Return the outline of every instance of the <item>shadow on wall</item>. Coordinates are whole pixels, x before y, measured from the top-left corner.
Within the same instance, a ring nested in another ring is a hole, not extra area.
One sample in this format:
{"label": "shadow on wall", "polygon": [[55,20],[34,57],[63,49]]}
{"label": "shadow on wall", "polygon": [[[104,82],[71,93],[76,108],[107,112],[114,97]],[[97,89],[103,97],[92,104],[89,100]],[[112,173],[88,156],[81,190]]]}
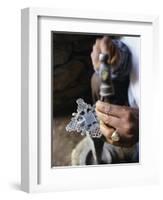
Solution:
{"label": "shadow on wall", "polygon": [[53,65],[53,110],[54,116],[67,113],[71,113],[75,109],[74,106],[76,106],[76,100],[79,98],[83,98],[87,102],[91,103],[91,94],[90,79],[93,73],[93,68],[90,56],[92,49],[92,47],[97,37],[98,36],[86,35],[79,35],[55,33],[53,35],[53,59],[52,57]]}

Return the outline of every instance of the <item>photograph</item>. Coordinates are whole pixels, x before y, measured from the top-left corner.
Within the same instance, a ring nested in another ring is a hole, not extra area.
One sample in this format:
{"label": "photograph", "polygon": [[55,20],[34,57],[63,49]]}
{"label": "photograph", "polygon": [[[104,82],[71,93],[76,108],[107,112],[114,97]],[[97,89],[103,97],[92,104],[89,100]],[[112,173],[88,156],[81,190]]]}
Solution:
{"label": "photograph", "polygon": [[160,86],[159,74],[158,29],[159,19],[157,15],[122,14],[106,12],[67,10],[48,8],[31,8],[21,9],[21,139],[21,189],[27,193],[78,190],[93,190],[118,187],[151,185],[159,183],[159,157],[158,142],[154,142],[154,138],[159,138],[160,108],[159,104]]}
{"label": "photograph", "polygon": [[51,167],[84,166],[139,163],[139,118],[140,96],[140,75],[139,71],[140,65],[141,37],[138,35],[120,35],[110,34],[61,32],[51,31],[51,67],[52,71],[51,80],[52,111],[51,156]]}

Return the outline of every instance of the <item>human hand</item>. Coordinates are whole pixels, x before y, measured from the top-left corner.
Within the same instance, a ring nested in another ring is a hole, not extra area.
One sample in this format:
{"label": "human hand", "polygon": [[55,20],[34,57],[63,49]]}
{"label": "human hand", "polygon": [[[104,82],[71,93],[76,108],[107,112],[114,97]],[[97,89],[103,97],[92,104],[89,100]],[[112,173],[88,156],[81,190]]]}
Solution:
{"label": "human hand", "polygon": [[109,56],[108,63],[113,65],[117,63],[119,60],[119,51],[115,44],[113,43],[111,38],[106,36],[105,36],[101,39],[96,39],[96,41],[94,45],[93,44],[93,49],[91,55],[92,62],[95,70],[98,70],[100,65],[99,58],[99,54],[101,53],[110,55]]}
{"label": "human hand", "polygon": [[[100,128],[101,132],[105,137],[108,143],[119,146],[129,147],[135,144],[139,139],[139,110],[135,108],[124,106],[115,105],[99,101],[96,104],[96,112],[97,116],[100,121]],[[113,141],[111,137],[115,129],[119,136],[119,141]]]}

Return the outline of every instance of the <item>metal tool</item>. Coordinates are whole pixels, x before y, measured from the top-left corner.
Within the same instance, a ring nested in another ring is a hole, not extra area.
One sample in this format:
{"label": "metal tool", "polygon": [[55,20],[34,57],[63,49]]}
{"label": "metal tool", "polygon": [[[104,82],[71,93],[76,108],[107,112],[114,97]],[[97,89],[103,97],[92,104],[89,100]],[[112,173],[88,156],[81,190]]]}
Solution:
{"label": "metal tool", "polygon": [[101,81],[100,89],[100,93],[101,101],[108,102],[109,102],[111,98],[114,94],[114,88],[112,83],[111,74],[111,66],[112,65],[108,64],[109,57],[108,54],[100,54],[99,57],[100,64],[99,73]]}

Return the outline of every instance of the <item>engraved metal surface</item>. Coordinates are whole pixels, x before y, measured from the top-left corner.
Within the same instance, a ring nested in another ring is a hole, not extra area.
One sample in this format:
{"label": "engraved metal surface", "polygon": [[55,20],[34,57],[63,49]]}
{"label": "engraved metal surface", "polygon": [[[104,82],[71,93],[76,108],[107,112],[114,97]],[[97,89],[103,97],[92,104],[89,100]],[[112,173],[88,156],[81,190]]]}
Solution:
{"label": "engraved metal surface", "polygon": [[78,105],[77,109],[77,113],[73,113],[72,116],[71,120],[67,126],[66,127],[66,131],[71,132],[76,131],[82,135],[87,135],[88,133],[91,137],[96,138],[102,137],[101,136],[99,125],[99,122],[96,115],[95,111],[95,107],[90,105],[90,104],[85,103],[83,99],[79,98],[81,99],[77,99],[77,101],[76,101]]}

